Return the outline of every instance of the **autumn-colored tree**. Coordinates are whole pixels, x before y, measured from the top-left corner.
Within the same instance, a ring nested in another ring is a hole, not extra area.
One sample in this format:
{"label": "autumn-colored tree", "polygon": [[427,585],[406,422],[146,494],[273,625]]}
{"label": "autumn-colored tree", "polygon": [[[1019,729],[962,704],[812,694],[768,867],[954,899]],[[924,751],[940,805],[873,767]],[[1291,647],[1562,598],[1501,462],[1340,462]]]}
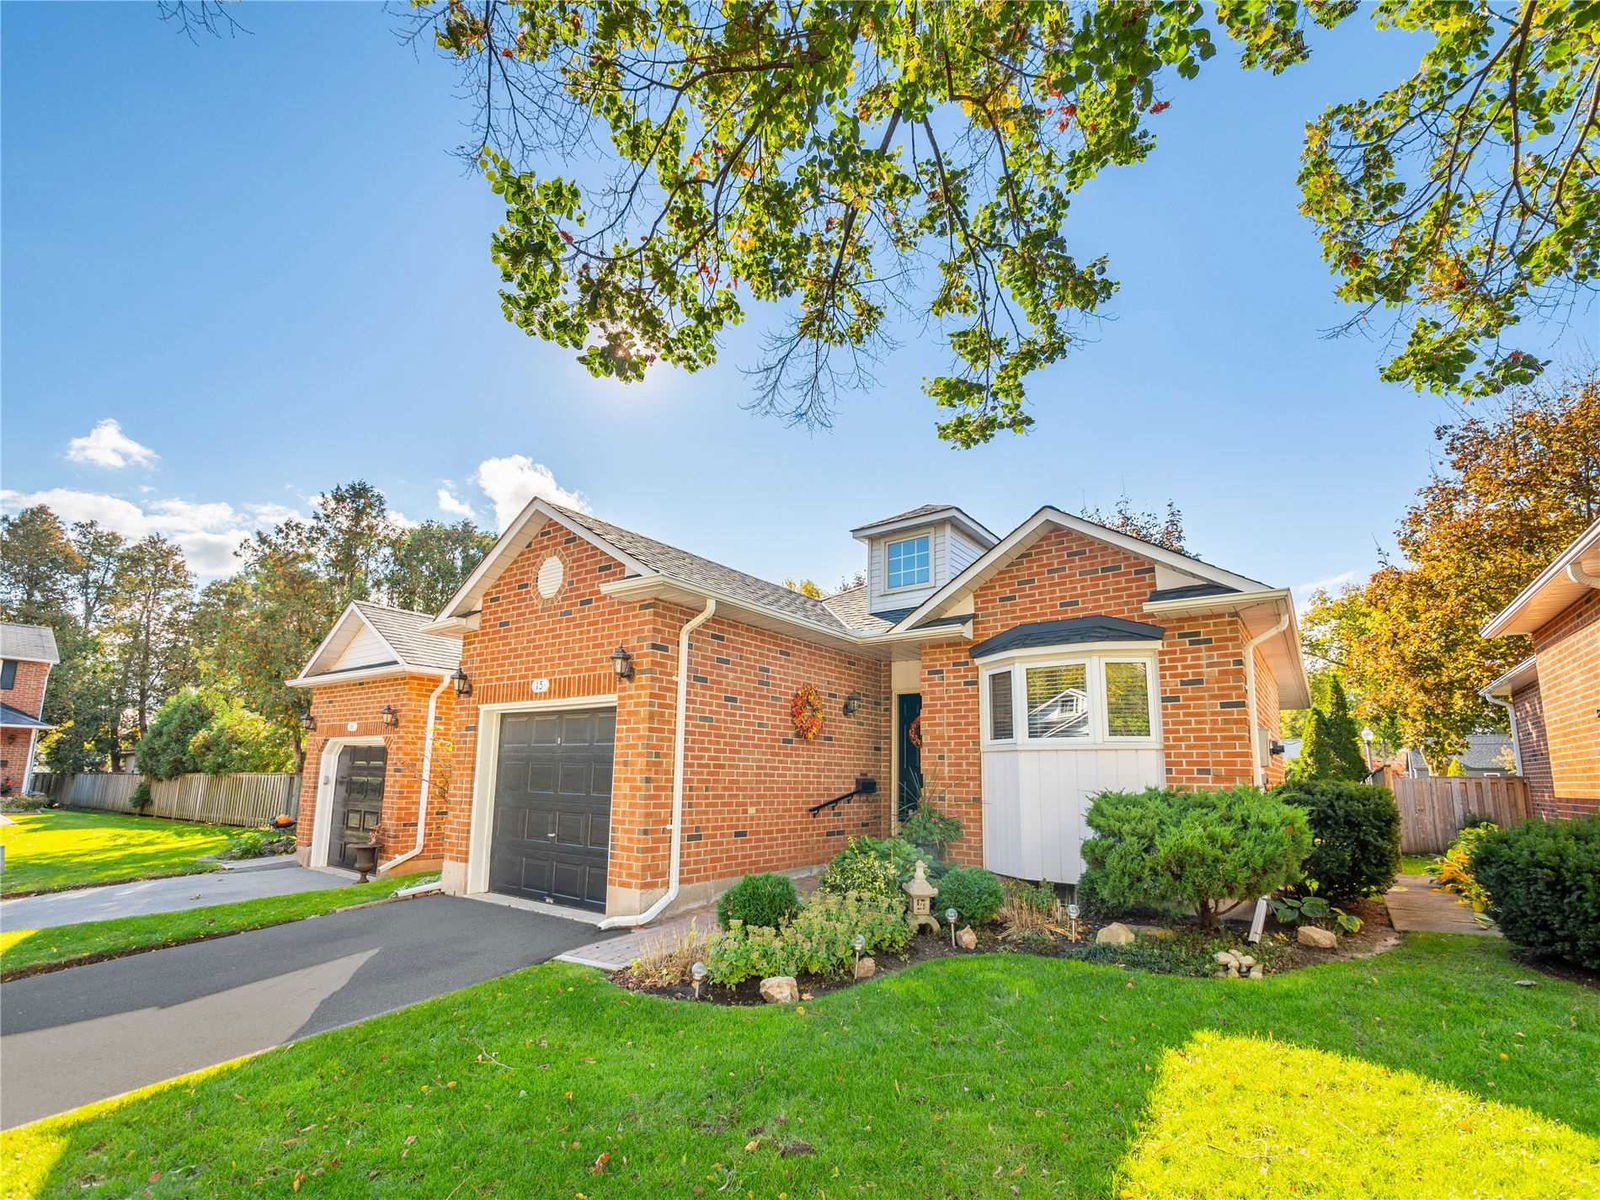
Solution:
{"label": "autumn-colored tree", "polygon": [[809,578],[800,579],[786,578],[783,585],[790,590],[812,599],[822,599],[826,593],[815,581]]}
{"label": "autumn-colored tree", "polygon": [[[804,423],[826,423],[841,389],[869,387],[895,312],[935,323],[947,354],[924,383],[940,414],[939,437],[963,447],[1029,428],[1025,381],[1066,356],[1117,289],[1104,258],[1069,239],[1071,202],[1105,169],[1139,163],[1154,150],[1160,117],[1215,51],[1213,25],[1230,35],[1244,65],[1280,72],[1309,56],[1312,25],[1331,27],[1360,12],[1381,29],[1423,35],[1427,48],[1416,71],[1375,97],[1336,104],[1308,125],[1300,177],[1302,204],[1359,330],[1390,311],[1402,344],[1383,374],[1424,389],[1486,395],[1531,380],[1545,364],[1510,338],[1523,316],[1567,312],[1600,270],[1600,8],[1588,0],[1230,0],[1216,3],[749,4],[732,0],[417,0],[411,32],[457,59],[480,113],[464,154],[481,166],[506,210],[492,243],[506,317],[529,334],[575,350],[593,374],[635,381],[658,361],[693,371],[715,361],[718,336],[761,303],[792,314],[754,371],[756,406]],[[555,174],[580,146],[609,156],[598,172]]]}
{"label": "autumn-colored tree", "polygon": [[1359,698],[1358,710],[1368,721],[1388,721],[1403,744],[1421,749],[1430,762],[1442,763],[1463,748],[1468,732],[1504,726],[1503,710],[1483,703],[1478,690],[1531,652],[1525,638],[1483,639],[1479,629],[1600,514],[1600,380],[1589,378],[1560,389],[1523,393],[1493,413],[1471,416],[1436,431],[1446,460],[1404,516],[1396,535],[1402,558],[1378,570],[1358,593],[1347,592],[1314,606],[1307,622],[1319,655],[1339,665],[1341,676]]}

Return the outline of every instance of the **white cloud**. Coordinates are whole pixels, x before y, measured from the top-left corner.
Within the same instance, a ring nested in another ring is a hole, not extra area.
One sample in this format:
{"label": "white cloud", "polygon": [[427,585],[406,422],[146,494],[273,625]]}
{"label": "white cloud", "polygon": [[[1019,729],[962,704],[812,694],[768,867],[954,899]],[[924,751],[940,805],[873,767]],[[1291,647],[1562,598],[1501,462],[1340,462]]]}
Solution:
{"label": "white cloud", "polygon": [[589,503],[581,493],[569,491],[558,484],[549,468],[519,454],[483,460],[475,473],[475,482],[493,504],[498,529],[504,530],[530,501],[537,497],[585,512],[589,511]]}
{"label": "white cloud", "polygon": [[420,523],[398,510],[390,509],[386,517],[392,529],[403,532],[417,527]]}
{"label": "white cloud", "polygon": [[437,489],[437,505],[442,513],[463,517],[469,519],[476,519],[477,514],[473,508],[454,493],[449,483]]}
{"label": "white cloud", "polygon": [[141,504],[108,494],[60,488],[28,493],[0,489],[0,506],[9,511],[40,504],[48,506],[65,524],[92,520],[113,531],[135,540],[154,534],[164,535],[179,545],[196,576],[214,577],[231,573],[239,565],[232,552],[257,529],[278,522],[277,512],[288,514],[292,511],[273,505],[253,506],[247,514],[224,502],[197,503],[171,498]]}
{"label": "white cloud", "polygon": [[1295,585],[1291,588],[1296,605],[1303,608],[1309,601],[1312,594],[1317,591],[1322,590],[1335,595],[1348,584],[1356,583],[1362,574],[1353,568],[1321,579]]}
{"label": "white cloud", "polygon": [[117,420],[108,418],[97,423],[87,435],[70,439],[66,455],[70,461],[104,468],[119,469],[132,465],[153,466],[159,457],[154,451],[126,436]]}

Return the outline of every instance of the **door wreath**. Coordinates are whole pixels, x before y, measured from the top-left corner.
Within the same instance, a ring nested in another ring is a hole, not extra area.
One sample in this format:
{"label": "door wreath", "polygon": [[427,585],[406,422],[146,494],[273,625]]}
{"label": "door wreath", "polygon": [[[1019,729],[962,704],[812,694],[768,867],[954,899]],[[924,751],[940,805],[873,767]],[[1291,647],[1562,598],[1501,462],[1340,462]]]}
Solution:
{"label": "door wreath", "polygon": [[921,749],[923,745],[922,718],[920,714],[910,723],[907,732],[907,737],[910,744],[913,748]]}
{"label": "door wreath", "polygon": [[814,740],[822,730],[823,720],[820,698],[815,688],[808,684],[801,687],[796,693],[791,702],[791,715],[795,732],[805,740]]}

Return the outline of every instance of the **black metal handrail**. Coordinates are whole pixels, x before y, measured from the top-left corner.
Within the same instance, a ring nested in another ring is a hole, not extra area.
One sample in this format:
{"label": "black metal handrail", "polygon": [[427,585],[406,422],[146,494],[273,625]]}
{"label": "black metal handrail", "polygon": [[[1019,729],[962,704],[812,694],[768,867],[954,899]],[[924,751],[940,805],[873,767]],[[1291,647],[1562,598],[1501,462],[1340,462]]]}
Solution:
{"label": "black metal handrail", "polygon": [[814,818],[824,811],[834,807],[858,795],[870,795],[877,792],[877,780],[867,777],[859,777],[856,781],[856,786],[851,790],[843,794],[810,807],[807,812]]}

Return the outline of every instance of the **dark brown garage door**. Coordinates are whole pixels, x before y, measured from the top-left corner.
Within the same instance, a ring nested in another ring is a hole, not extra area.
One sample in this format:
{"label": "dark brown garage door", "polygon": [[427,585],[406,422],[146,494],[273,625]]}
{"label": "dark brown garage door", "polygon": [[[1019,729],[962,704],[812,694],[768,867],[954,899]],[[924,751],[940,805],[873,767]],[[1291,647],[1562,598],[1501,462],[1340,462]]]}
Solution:
{"label": "dark brown garage door", "polygon": [[372,841],[381,820],[386,764],[386,748],[382,746],[347,746],[340,751],[336,776],[334,821],[329,854],[330,865],[354,868],[353,846]]}
{"label": "dark brown garage door", "polygon": [[591,709],[561,712],[505,715],[501,718],[489,889],[496,892],[605,910],[615,722],[615,709]]}

